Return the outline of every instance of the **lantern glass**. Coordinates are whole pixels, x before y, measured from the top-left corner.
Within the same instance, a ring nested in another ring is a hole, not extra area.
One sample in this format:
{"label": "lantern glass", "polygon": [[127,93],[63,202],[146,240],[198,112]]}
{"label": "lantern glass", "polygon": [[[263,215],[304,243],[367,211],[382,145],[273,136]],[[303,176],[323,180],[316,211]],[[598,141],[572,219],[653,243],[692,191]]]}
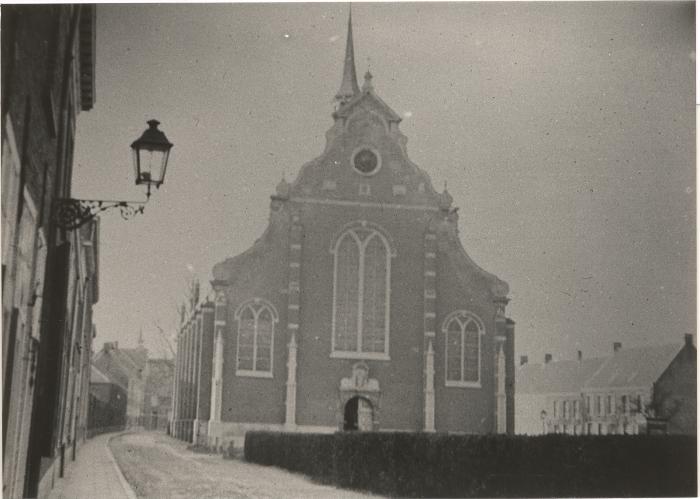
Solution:
{"label": "lantern glass", "polygon": [[135,160],[137,167],[136,175],[137,179],[137,184],[149,184],[158,186],[163,183],[169,154],[169,150],[161,150],[150,148],[141,148],[143,149],[134,150]]}

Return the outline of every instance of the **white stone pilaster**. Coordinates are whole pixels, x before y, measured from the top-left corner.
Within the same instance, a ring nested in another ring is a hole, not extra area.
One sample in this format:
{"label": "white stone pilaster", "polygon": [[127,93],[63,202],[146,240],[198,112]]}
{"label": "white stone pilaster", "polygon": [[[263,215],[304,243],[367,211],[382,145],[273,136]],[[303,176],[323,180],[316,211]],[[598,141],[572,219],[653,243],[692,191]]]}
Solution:
{"label": "white stone pilaster", "polygon": [[428,342],[428,346],[425,358],[425,363],[424,414],[424,431],[435,432],[435,410],[434,363],[434,352],[432,338]]}
{"label": "white stone pilaster", "polygon": [[495,361],[496,369],[496,431],[500,434],[506,433],[506,366],[504,349],[505,337],[498,336],[496,339],[496,357]]}
{"label": "white stone pilaster", "polygon": [[293,429],[296,425],[296,421],[295,417],[296,413],[296,391],[297,351],[296,334],[292,333],[288,346],[287,379],[286,390],[286,404],[285,427],[287,429]]}
{"label": "white stone pilaster", "polygon": [[226,295],[223,289],[217,289],[215,299],[215,315],[214,326],[215,336],[214,353],[212,375],[212,382],[211,421],[217,422],[221,422],[223,384],[225,339],[227,310],[227,302]]}

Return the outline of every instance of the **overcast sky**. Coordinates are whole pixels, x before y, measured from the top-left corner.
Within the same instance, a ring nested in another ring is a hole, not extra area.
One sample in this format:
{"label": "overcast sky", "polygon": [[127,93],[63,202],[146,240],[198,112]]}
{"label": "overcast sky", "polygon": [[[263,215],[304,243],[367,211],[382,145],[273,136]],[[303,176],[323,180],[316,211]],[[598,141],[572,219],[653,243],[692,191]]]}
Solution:
{"label": "overcast sky", "polygon": [[[370,67],[378,95],[402,116],[410,158],[429,174],[437,188],[446,181],[460,214],[460,233],[467,252],[482,267],[510,283],[509,314],[516,322],[516,353],[540,362],[546,351],[561,359],[610,353],[615,340],[627,347],[651,343],[681,343],[684,333],[695,333],[695,230],[694,7],[692,3],[565,3],[407,3],[353,5],[355,52],[359,76]],[[213,264],[246,250],[267,226],[270,194],[283,174],[292,180],[303,164],[323,152],[325,131],[331,127],[332,100],[340,84],[348,4],[99,5],[97,11],[96,105],[78,117],[74,197],[139,200],[145,193],[134,185],[129,145],[146,128],[145,120],[156,117],[174,146],[164,187],[153,195],[144,215],[126,223],[115,213],[102,216],[99,303],[96,310],[96,350],[107,340],[134,347],[141,327],[149,350],[161,356],[167,349],[156,327],[173,334],[189,278],[198,277],[206,294]]]}

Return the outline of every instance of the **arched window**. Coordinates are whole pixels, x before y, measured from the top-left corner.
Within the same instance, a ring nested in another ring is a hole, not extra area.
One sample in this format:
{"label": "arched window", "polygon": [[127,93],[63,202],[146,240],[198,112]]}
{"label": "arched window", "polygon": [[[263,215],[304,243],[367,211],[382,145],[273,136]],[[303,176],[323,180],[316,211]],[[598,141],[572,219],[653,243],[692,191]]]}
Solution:
{"label": "arched window", "polygon": [[481,336],[484,332],[483,325],[477,317],[467,311],[458,311],[449,315],[443,323],[443,331],[445,335],[445,374],[446,386],[480,387],[480,362],[481,354],[480,350]]}
{"label": "arched window", "polygon": [[389,242],[384,235],[370,224],[365,222],[353,225],[341,233],[332,249],[334,256],[334,287],[332,329],[332,357],[388,359],[389,328],[390,276],[391,251]]}
{"label": "arched window", "polygon": [[247,302],[240,306],[235,315],[238,323],[237,357],[236,374],[240,376],[272,377],[273,369],[274,324],[278,321],[276,311],[272,305],[259,299],[255,299],[251,302]]}

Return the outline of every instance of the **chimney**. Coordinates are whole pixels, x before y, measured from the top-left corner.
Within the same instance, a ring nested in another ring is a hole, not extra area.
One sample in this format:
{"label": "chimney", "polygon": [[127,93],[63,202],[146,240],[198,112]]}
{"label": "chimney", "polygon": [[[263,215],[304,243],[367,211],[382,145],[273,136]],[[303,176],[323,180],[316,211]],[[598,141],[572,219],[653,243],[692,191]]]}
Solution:
{"label": "chimney", "polygon": [[577,358],[579,362],[582,361],[583,355],[582,356],[582,352],[583,351],[579,350],[577,352]]}
{"label": "chimney", "polygon": [[528,362],[528,356],[526,355],[522,355],[520,358],[520,364],[521,366],[527,364]]}
{"label": "chimney", "polygon": [[614,353],[617,353],[622,347],[622,343],[620,342],[614,342],[613,345],[613,349]]}
{"label": "chimney", "polygon": [[544,359],[545,364],[547,364],[551,362],[552,360],[552,354],[548,353],[546,353]]}
{"label": "chimney", "polygon": [[693,346],[693,335],[691,334],[685,334],[684,337],[685,341],[685,345],[689,347],[692,346]]}

